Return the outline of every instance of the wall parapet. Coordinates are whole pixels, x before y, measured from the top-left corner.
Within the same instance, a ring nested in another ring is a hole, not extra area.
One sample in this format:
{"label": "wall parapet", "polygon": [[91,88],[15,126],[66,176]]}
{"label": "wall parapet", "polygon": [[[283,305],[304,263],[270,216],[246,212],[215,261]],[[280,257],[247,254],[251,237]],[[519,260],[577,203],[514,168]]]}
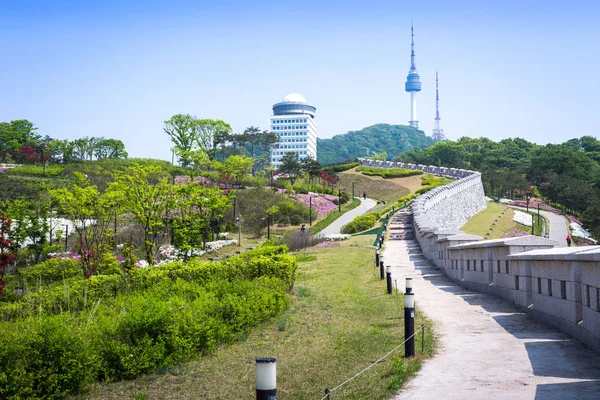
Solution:
{"label": "wall parapet", "polygon": [[558,243],[549,239],[533,236],[487,240],[481,237],[464,233],[458,229],[473,215],[486,207],[480,173],[472,171],[426,166],[415,164],[361,160],[361,164],[378,167],[416,169],[458,179],[447,185],[436,188],[418,197],[413,204],[415,239],[419,242],[424,256],[440,269],[447,276],[463,287],[504,298],[537,320],[550,324],[578,339],[600,354],[600,246],[557,248]]}

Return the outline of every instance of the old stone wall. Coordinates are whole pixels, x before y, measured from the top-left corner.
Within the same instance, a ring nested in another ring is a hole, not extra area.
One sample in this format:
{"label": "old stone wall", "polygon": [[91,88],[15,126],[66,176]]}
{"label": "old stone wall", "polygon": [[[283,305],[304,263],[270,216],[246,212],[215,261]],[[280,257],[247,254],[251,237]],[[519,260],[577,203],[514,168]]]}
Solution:
{"label": "old stone wall", "polygon": [[441,271],[460,285],[469,289],[495,295],[513,303],[534,318],[552,325],[582,341],[596,351],[600,353],[600,246],[556,248],[557,243],[549,239],[533,236],[488,240],[458,230],[472,215],[486,208],[480,173],[469,171],[410,164],[361,160],[363,165],[417,169],[432,173],[457,178],[451,184],[434,189],[419,197],[413,204],[415,239],[419,242],[424,256],[437,266]]}

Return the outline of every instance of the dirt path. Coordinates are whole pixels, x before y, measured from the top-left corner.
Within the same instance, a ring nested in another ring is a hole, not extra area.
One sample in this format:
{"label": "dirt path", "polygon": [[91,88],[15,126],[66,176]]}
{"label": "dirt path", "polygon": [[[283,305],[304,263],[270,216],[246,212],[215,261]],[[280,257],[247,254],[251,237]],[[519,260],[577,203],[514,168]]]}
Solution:
{"label": "dirt path", "polygon": [[534,399],[539,400],[600,399],[600,357],[578,342],[565,334],[534,321],[507,302],[495,297],[463,289],[445,276],[422,257],[419,245],[413,241],[389,241],[385,244],[384,257],[393,267],[392,277],[403,284],[405,276],[412,276],[417,305],[434,321],[440,344],[439,353],[432,359],[426,362],[418,374],[394,399]]}

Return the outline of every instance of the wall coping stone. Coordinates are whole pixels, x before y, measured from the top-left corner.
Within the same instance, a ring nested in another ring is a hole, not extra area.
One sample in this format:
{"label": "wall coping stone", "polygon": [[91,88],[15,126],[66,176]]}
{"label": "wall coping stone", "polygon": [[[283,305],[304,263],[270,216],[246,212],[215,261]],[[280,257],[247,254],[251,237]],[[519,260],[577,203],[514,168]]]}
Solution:
{"label": "wall coping stone", "polygon": [[463,233],[462,234],[458,234],[450,236],[436,240],[436,242],[455,241],[461,241],[465,240],[480,241],[484,238],[480,236]]}
{"label": "wall coping stone", "polygon": [[535,260],[558,261],[589,261],[596,262],[600,261],[600,245],[596,246],[572,247],[533,250],[510,255],[509,258],[517,260]]}
{"label": "wall coping stone", "polygon": [[480,242],[455,245],[450,247],[450,249],[481,248],[508,246],[555,246],[559,243],[550,239],[532,235],[527,236],[486,240]]}

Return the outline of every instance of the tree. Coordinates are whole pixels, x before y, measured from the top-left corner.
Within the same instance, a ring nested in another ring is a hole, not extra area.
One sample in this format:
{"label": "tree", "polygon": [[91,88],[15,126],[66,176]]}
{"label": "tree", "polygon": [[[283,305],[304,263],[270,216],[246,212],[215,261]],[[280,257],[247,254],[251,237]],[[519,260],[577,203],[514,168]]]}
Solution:
{"label": "tree", "polygon": [[183,252],[185,260],[191,255],[192,250],[199,248],[203,244],[205,244],[211,221],[222,217],[225,210],[229,208],[230,203],[228,197],[219,189],[215,187],[207,187],[199,185],[195,183],[190,184],[175,186],[173,199],[170,211],[172,218],[173,233],[172,244]]}
{"label": "tree", "polygon": [[385,151],[378,154],[376,154],[370,157],[371,159],[375,160],[386,161],[387,159],[387,151],[386,153]]}
{"label": "tree", "polygon": [[148,166],[134,165],[116,176],[116,180],[109,185],[106,193],[112,193],[114,198],[123,203],[123,208],[133,214],[143,230],[145,259],[150,265],[154,264],[155,254],[160,236],[165,227],[173,191],[172,185],[168,184],[167,179],[162,169],[157,166]]}
{"label": "tree", "polygon": [[314,177],[318,176],[321,169],[321,164],[317,161],[310,155],[309,155],[301,162],[302,166],[302,170],[307,173],[308,173],[309,177],[309,182],[312,183]]}
{"label": "tree", "polygon": [[183,167],[187,167],[190,161],[184,157],[188,152],[193,150],[198,138],[198,132],[196,119],[188,114],[176,114],[166,121],[164,121],[164,130],[169,136],[174,145],[173,151],[178,155],[180,162]]}
{"label": "tree", "polygon": [[6,214],[13,222],[12,228],[9,236],[15,247],[15,255],[19,256],[19,251],[24,245],[30,252],[33,257],[33,264],[40,262],[43,252],[47,249],[48,241],[47,239],[50,229],[48,222],[49,208],[49,204],[41,202],[32,202],[24,200],[14,200],[6,203]]}
{"label": "tree", "polygon": [[301,174],[302,170],[302,166],[299,161],[297,153],[293,152],[287,152],[282,158],[282,163],[279,168],[278,171],[287,175],[290,180],[291,184],[293,185],[296,178]]}
{"label": "tree", "polygon": [[95,157],[99,160],[107,158],[127,158],[128,154],[125,150],[125,146],[122,141],[115,139],[98,138],[99,139],[94,149],[94,153]]}
{"label": "tree", "polygon": [[203,119],[196,121],[197,136],[195,141],[199,150],[203,152],[208,156],[210,160],[214,160],[216,156],[218,148],[228,140],[232,132],[231,126],[227,123],[221,120]]}
{"label": "tree", "polygon": [[116,209],[120,204],[111,193],[101,195],[97,187],[90,184],[89,180],[82,173],[74,172],[74,182],[67,187],[56,189],[50,191],[51,198],[57,205],[61,213],[73,223],[73,227],[78,238],[76,246],[77,251],[80,256],[85,275],[89,276],[96,273],[106,251],[111,238],[109,218],[116,213]]}
{"label": "tree", "polygon": [[216,162],[214,166],[221,174],[223,178],[227,181],[233,180],[234,179],[237,184],[241,185],[243,178],[249,174],[252,168],[253,163],[253,159],[248,157],[240,156],[230,156],[223,162]]}

